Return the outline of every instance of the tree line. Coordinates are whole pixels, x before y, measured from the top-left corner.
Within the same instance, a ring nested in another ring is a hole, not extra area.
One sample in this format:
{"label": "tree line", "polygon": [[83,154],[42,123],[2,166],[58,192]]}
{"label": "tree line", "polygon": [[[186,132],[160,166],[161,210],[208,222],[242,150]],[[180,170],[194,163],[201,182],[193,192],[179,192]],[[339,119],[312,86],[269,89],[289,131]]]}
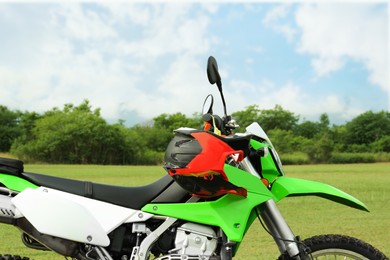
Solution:
{"label": "tree line", "polygon": [[[27,162],[65,163],[74,164],[128,164],[139,165],[162,164],[164,156],[164,152],[173,135],[173,130],[183,126],[201,129],[202,123],[201,114],[195,114],[190,118],[181,113],[169,114],[162,114],[154,118],[150,124],[140,124],[130,127],[125,126],[123,120],[113,124],[108,124],[102,117],[99,109],[93,109],[88,100],[84,100],[80,105],[65,104],[62,109],[54,108],[41,114],[34,112],[11,110],[4,106],[0,105],[0,152],[7,152]],[[240,111],[231,114],[241,126],[237,131],[244,132],[244,127],[256,121],[262,126],[269,136],[285,163],[338,163],[390,161],[390,113],[385,111],[376,112],[368,111],[359,115],[343,125],[331,125],[327,114],[322,114],[318,121],[300,121],[299,115],[283,109],[279,104],[272,109],[261,109],[256,105],[251,105]]]}

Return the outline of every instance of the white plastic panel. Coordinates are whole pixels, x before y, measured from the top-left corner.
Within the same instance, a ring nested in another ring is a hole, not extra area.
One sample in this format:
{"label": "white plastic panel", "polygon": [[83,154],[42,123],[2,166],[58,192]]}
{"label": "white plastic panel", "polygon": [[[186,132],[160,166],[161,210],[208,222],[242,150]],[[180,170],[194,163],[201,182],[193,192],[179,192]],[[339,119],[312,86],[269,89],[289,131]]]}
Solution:
{"label": "white plastic panel", "polygon": [[123,223],[128,222],[144,221],[154,215],[136,210],[126,208],[72,194],[43,187],[36,189],[27,189],[22,192],[13,198],[12,201],[20,212],[26,217],[39,232],[50,235],[75,241],[102,246],[108,246],[110,242],[107,234]]}

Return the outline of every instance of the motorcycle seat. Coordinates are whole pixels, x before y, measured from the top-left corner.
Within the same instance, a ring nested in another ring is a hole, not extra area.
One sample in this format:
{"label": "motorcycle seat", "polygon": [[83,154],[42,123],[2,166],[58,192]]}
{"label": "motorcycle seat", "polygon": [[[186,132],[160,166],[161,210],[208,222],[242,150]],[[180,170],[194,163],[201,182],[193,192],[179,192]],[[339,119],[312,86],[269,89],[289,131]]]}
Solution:
{"label": "motorcycle seat", "polygon": [[[101,201],[110,203],[128,208],[136,209],[140,209],[147,204],[153,201],[162,202],[178,202],[184,197],[184,190],[179,190],[180,194],[177,194],[177,185],[169,175],[166,175],[152,183],[144,186],[135,186],[133,187],[109,185],[77,180],[70,179],[40,174],[24,172],[22,174],[25,179],[39,186],[55,189]],[[176,196],[169,195],[162,198],[158,199],[159,195],[165,191],[168,187],[174,185],[176,188]],[[178,201],[171,201],[172,199]]]}

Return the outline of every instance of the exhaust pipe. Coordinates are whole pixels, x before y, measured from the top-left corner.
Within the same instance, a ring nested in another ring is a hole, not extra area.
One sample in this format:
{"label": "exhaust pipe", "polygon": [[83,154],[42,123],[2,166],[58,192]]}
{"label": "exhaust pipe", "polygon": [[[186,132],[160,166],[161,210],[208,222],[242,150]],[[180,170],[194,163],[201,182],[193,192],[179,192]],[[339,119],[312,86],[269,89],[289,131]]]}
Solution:
{"label": "exhaust pipe", "polygon": [[64,256],[71,257],[79,257],[78,259],[85,259],[80,257],[79,253],[79,249],[80,247],[78,243],[73,241],[68,240],[43,234],[37,231],[33,226],[27,219],[23,217],[16,220],[15,225],[19,228],[26,234],[41,244],[49,249],[58,253]]}
{"label": "exhaust pipe", "polygon": [[5,195],[0,195],[0,223],[9,224],[13,225],[19,228],[26,234],[34,239],[49,249],[54,251],[62,255],[73,257],[77,256],[81,259],[85,259],[79,255],[79,243],[63,239],[42,234],[35,229],[29,221],[25,218],[23,216],[11,201],[13,197]]}

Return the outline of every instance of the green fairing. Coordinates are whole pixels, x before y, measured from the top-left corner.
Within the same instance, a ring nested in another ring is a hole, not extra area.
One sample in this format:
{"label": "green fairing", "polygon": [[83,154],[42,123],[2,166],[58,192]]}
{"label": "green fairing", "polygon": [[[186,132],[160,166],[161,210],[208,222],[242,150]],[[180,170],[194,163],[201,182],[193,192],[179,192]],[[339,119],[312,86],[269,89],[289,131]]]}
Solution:
{"label": "green fairing", "polygon": [[[367,207],[359,200],[340,190],[329,185],[317,182],[300,179],[285,177],[275,169],[275,164],[273,164],[274,172],[278,174],[273,176],[273,180],[271,191],[264,185],[260,179],[244,171],[226,164],[224,170],[230,182],[236,185],[247,189],[248,193],[246,198],[236,195],[228,194],[214,201],[207,202],[164,204],[149,204],[142,208],[143,211],[155,214],[168,216],[188,221],[209,225],[221,227],[227,236],[232,241],[241,242],[246,232],[255,218],[254,208],[268,200],[273,199],[277,202],[286,197],[291,196],[300,196],[313,195],[318,196],[346,205],[359,209],[368,211]],[[272,166],[270,163],[269,167],[271,170]]]}
{"label": "green fairing", "polygon": [[[270,153],[268,155],[261,157],[262,172],[262,176],[268,180],[269,182],[273,182],[278,176],[283,176],[283,172],[279,172],[272,157]],[[256,150],[263,147],[267,147],[272,148],[270,145],[260,142],[257,141],[252,139],[250,142],[251,146]]]}
{"label": "green fairing", "polygon": [[[272,157],[269,153],[268,155],[261,158],[262,172],[262,176],[268,180],[272,185],[271,191],[275,197],[275,201],[279,201],[288,196],[302,196],[313,195],[321,197],[358,209],[368,211],[367,207],[362,202],[350,195],[336,188],[326,184],[307,180],[291,178],[285,177],[283,172],[278,170]],[[254,149],[258,149],[262,147],[272,147],[269,145],[252,139],[250,143]]]}
{"label": "green fairing", "polygon": [[348,194],[338,189],[327,184],[322,183],[313,181],[293,178],[285,177],[280,177],[273,183],[271,191],[274,194],[276,202],[288,196],[302,196],[313,195],[328,199],[354,208],[362,210],[369,211],[365,204],[359,200]]}
{"label": "green fairing", "polygon": [[248,193],[246,198],[240,196],[229,194],[225,195],[217,200],[209,202],[185,203],[165,204],[149,204],[142,208],[143,211],[155,214],[163,215],[203,224],[221,227],[229,239],[237,242],[241,242],[245,233],[253,221],[253,209],[258,205],[263,203],[268,200],[273,198],[272,194],[258,178],[247,173],[237,168],[225,164],[224,169],[229,181],[247,189]]}
{"label": "green fairing", "polygon": [[34,189],[39,187],[31,183],[26,180],[20,178],[16,176],[5,174],[1,174],[0,172],[0,183],[1,183],[9,189],[11,190],[20,192],[27,188],[32,188]]}
{"label": "green fairing", "polygon": [[241,242],[245,233],[248,228],[247,225],[252,209],[258,205],[270,199],[270,197],[249,192],[246,198],[235,195],[228,194],[215,201],[209,202],[166,204],[149,204],[142,208],[143,211],[155,214],[163,215],[194,222],[208,225],[221,227],[229,239],[237,242]]}
{"label": "green fairing", "polygon": [[235,167],[225,164],[224,169],[224,171],[229,181],[237,186],[246,188],[248,192],[256,193],[270,198],[274,198],[272,194],[259,178],[252,175],[247,172]]}

